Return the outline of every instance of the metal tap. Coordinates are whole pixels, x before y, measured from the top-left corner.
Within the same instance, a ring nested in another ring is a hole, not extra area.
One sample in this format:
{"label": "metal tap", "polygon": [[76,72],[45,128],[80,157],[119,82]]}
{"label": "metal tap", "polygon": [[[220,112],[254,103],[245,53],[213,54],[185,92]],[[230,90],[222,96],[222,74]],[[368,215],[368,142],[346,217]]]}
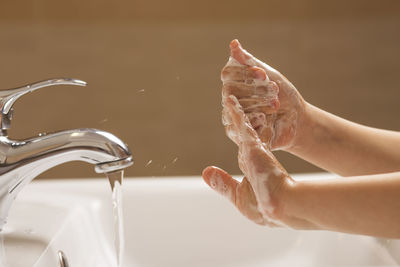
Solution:
{"label": "metal tap", "polygon": [[112,134],[107,132],[95,129],[79,129],[62,131],[44,135],[24,140],[13,140],[8,138],[7,131],[11,125],[13,105],[17,99],[28,93],[44,87],[56,85],[71,85],[86,86],[86,82],[74,79],[56,79],[48,80],[12,89],[0,90],[0,125],[1,129],[0,134],[0,232],[6,222],[7,216],[14,200],[22,188],[43,172],[55,166],[66,162],[75,161],[84,161],[93,164],[97,173],[108,173],[123,169],[133,164],[132,155],[126,144]]}

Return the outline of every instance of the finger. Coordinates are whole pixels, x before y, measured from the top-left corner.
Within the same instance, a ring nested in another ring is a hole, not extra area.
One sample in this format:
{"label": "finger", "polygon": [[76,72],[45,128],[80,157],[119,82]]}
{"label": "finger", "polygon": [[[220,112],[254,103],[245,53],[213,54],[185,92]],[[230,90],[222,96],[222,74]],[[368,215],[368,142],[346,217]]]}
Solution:
{"label": "finger", "polygon": [[274,127],[275,115],[277,114],[268,115],[264,115],[266,114],[258,112],[254,112],[252,113],[246,113],[249,119],[252,126],[256,131],[263,144],[264,147],[270,149],[273,137],[274,137]]}
{"label": "finger", "polygon": [[265,70],[259,67],[255,66],[251,66],[249,69],[252,74],[253,74],[255,79],[258,79],[263,81],[268,80],[269,80],[269,78],[266,73]]}
{"label": "finger", "polygon": [[277,96],[279,92],[279,87],[277,83],[273,81],[269,81],[267,84],[267,94]]}
{"label": "finger", "polygon": [[228,125],[224,127],[225,129],[225,133],[227,137],[231,140],[237,145],[239,145],[239,141],[238,136],[236,133],[233,125]]}
{"label": "finger", "polygon": [[213,189],[222,195],[228,198],[228,200],[232,202],[244,216],[256,223],[264,225],[267,223],[263,216],[259,211],[257,207],[257,201],[250,183],[248,181],[245,177],[241,183],[240,183],[231,176],[226,172],[218,167],[210,166],[203,170],[203,174],[202,175],[205,182]]}
{"label": "finger", "polygon": [[254,87],[246,85],[234,84],[229,83],[224,85],[222,89],[223,95],[224,96],[234,95],[239,101],[242,106],[246,112],[259,111],[265,112],[266,114],[270,114],[275,112],[279,109],[280,105],[278,96],[279,90],[278,86],[275,82],[271,81],[267,83],[267,86],[262,86]]}
{"label": "finger", "polygon": [[[233,95],[226,99],[226,107],[231,117],[233,126],[237,136],[239,148],[239,166],[244,173],[251,179],[250,183],[258,179],[258,174],[263,173],[269,173],[271,169],[277,165],[275,158],[271,152],[265,149],[262,142],[257,133],[253,128],[248,118],[243,111],[238,101]],[[272,132],[270,138],[263,140],[269,143],[272,136]],[[240,162],[244,162],[241,166]]]}
{"label": "finger", "polygon": [[252,112],[250,113],[246,113],[246,115],[248,118],[253,128],[258,132],[257,130],[265,125],[267,121],[265,113],[261,112]]}
{"label": "finger", "polygon": [[232,125],[232,119],[227,109],[226,108],[224,102],[225,104],[225,98],[223,98],[222,103],[223,108],[222,111],[222,124],[225,126]]}
{"label": "finger", "polygon": [[223,100],[222,119],[223,124],[224,126],[225,132],[228,138],[233,141],[236,145],[239,145],[239,137],[237,132],[232,122],[232,119],[230,114],[227,108],[226,107],[225,100]]}
{"label": "finger", "polygon": [[226,135],[227,135],[229,139],[231,139],[237,146],[238,144],[238,137],[234,128],[232,124],[232,120],[229,113],[226,108],[225,105],[222,111],[222,122],[224,126]]}
{"label": "finger", "polygon": [[234,179],[226,172],[219,168],[213,166],[209,166],[203,170],[202,176],[205,182],[213,189],[230,200],[234,205],[236,202],[236,190],[239,182]]}
{"label": "finger", "polygon": [[231,81],[224,83],[222,87],[222,96],[224,97],[228,97],[229,95],[233,95],[237,98],[239,99],[244,98],[249,98],[253,96],[254,95],[262,95],[266,92],[267,88],[266,87],[257,89],[254,85],[248,84],[239,83],[235,82],[229,82]]}
{"label": "finger", "polygon": [[279,101],[277,97],[273,98],[261,97],[257,97],[259,98],[245,98],[239,99],[239,102],[241,106],[242,106],[245,113],[260,112],[264,113],[265,114],[271,114],[276,113],[279,107]]}
{"label": "finger", "polygon": [[230,44],[231,56],[240,63],[245,65],[252,66],[257,66],[265,70],[266,74],[268,75],[270,79],[277,81],[283,79],[283,76],[276,70],[267,64],[258,59],[251,54],[243,48],[237,39],[236,39],[230,42]]}
{"label": "finger", "polygon": [[228,81],[232,81],[244,83],[253,83],[253,79],[265,80],[268,78],[265,72],[262,68],[256,67],[251,67],[243,65],[238,66],[234,66],[226,65],[228,66],[224,67],[221,73],[221,80],[224,82]]}
{"label": "finger", "polygon": [[229,95],[233,95],[239,99],[243,98],[260,97],[278,97],[279,87],[274,83],[268,83],[267,86],[261,85],[263,86],[256,86],[253,84],[248,84],[240,83],[232,81],[227,81],[229,82],[224,83],[222,89],[222,95],[227,98]]}
{"label": "finger", "polygon": [[252,63],[253,56],[245,50],[243,49],[241,45],[237,39],[231,41],[230,45],[231,55],[234,59],[238,61],[240,64],[253,66],[256,65],[253,61]]}
{"label": "finger", "polygon": [[[231,95],[223,100],[227,111],[228,112],[232,122],[232,128],[238,140],[239,152],[243,150],[248,152],[246,154],[246,158],[242,159],[246,164],[245,165],[251,166],[252,170],[256,169],[261,172],[263,170],[268,171],[269,167],[280,166],[271,152],[265,149],[257,133],[253,128],[249,120],[249,119],[243,111],[237,99]],[[266,116],[268,122],[272,123],[274,119],[273,115]],[[251,174],[247,169],[241,168],[246,175]],[[249,175],[250,178],[255,178],[256,175]],[[239,159],[243,156],[239,153]],[[268,138],[264,141],[270,141]]]}
{"label": "finger", "polygon": [[243,145],[256,145],[261,143],[255,131],[251,126],[250,122],[239,103],[235,96],[231,95],[225,99],[225,104],[228,111],[232,119],[232,123],[239,138],[240,143],[243,143]]}

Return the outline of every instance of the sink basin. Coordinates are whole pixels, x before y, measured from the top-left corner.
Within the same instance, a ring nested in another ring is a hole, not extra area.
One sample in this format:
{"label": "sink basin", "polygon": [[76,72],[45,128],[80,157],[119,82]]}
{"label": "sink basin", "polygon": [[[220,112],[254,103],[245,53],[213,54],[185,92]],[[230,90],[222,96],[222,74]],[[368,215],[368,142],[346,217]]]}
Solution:
{"label": "sink basin", "polygon": [[[101,201],[106,201],[106,191],[101,195],[90,195],[89,190],[74,193],[73,187],[81,187],[83,183],[68,182],[35,182],[27,186],[14,203],[2,236],[4,243],[5,267],[23,267],[32,266],[36,267],[59,266],[58,250],[71,255],[70,266],[114,266],[115,258],[112,245],[106,238],[101,227],[104,227],[103,220],[98,217],[107,212]],[[71,185],[70,190],[65,190]]]}
{"label": "sink basin", "polygon": [[[256,225],[244,219],[233,206],[206,186],[200,177],[171,177],[167,178],[126,178],[123,188],[124,198],[125,252],[124,267],[139,266],[183,267],[192,266],[222,267],[291,266],[400,266],[400,240],[389,240],[323,231],[298,231],[287,229],[273,229]],[[4,232],[5,252],[9,266],[60,267],[57,254],[60,250],[64,252],[71,267],[105,267],[116,266],[113,231],[114,231],[111,198],[108,181],[104,179],[49,180],[33,182],[21,192],[12,209]],[[295,175],[295,179],[328,179],[334,176],[327,174],[315,174],[311,175]]]}

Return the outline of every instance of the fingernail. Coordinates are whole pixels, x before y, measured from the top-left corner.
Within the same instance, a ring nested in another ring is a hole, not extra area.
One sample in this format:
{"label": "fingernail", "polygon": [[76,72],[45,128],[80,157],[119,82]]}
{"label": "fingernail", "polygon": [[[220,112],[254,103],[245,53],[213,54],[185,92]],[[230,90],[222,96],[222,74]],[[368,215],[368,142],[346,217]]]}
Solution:
{"label": "fingernail", "polygon": [[231,41],[230,46],[231,49],[234,49],[238,47],[239,43],[237,39],[235,39]]}
{"label": "fingernail", "polygon": [[265,72],[263,70],[259,69],[255,70],[255,75],[257,79],[260,79],[265,80],[266,78]]}
{"label": "fingernail", "polygon": [[236,105],[236,97],[233,95],[229,95],[229,97],[227,99],[227,103],[233,106]]}
{"label": "fingernail", "polygon": [[206,167],[204,170],[203,168],[202,175],[203,177],[207,176],[214,171],[215,167],[213,166],[210,166]]}

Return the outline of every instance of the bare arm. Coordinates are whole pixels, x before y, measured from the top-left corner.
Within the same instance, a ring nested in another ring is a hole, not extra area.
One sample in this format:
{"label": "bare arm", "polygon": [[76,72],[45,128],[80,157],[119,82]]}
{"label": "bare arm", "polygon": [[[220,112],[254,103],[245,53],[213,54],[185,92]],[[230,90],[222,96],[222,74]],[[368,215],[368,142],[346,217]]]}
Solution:
{"label": "bare arm", "polygon": [[308,161],[326,170],[345,176],[364,175],[400,171],[400,133],[392,131],[378,129],[365,126],[351,122],[317,108],[307,103],[301,123],[304,127],[299,126],[293,145],[287,151]]}
{"label": "bare arm", "polygon": [[[393,238],[400,238],[400,133],[376,129],[353,123],[321,110],[305,102],[294,86],[281,74],[243,50],[237,41],[232,41],[231,46],[231,54],[239,64],[226,66],[222,72],[223,88],[223,120],[228,135],[239,147],[239,166],[245,175],[241,182],[234,179],[226,172],[216,167],[209,167],[204,170],[203,177],[207,184],[230,200],[244,216],[259,224],[274,226],[284,225],[299,229],[321,229]],[[343,179],[297,181],[291,178],[269,150],[285,150],[301,157],[325,169],[350,177]]]}
{"label": "bare arm", "polygon": [[391,238],[400,238],[400,171],[395,173],[350,177],[346,179],[337,179],[317,180],[297,181],[291,184],[287,187],[282,200],[282,220],[292,224],[298,221],[306,221],[316,229],[322,229]]}
{"label": "bare arm", "polygon": [[[231,43],[231,56],[237,60],[245,71],[240,72],[231,67],[225,67],[222,73],[225,80],[245,81],[256,76],[242,75],[250,73],[255,67],[264,70],[270,83],[279,85],[279,106],[274,110],[249,110],[253,112],[264,112],[268,119],[267,123],[273,126],[271,139],[271,131],[259,131],[253,124],[260,138],[264,143],[268,142],[268,150],[285,150],[310,162],[324,169],[344,176],[361,175],[400,171],[400,132],[381,130],[356,124],[319,109],[307,103],[301,96],[293,84],[280,73],[265,63],[259,60],[242,48],[238,41],[234,39]],[[236,96],[246,112],[249,108],[248,102],[241,100],[249,97],[244,86],[235,88],[229,85],[224,85],[222,93],[232,94]],[[263,94],[253,93],[252,98],[263,101]],[[274,111],[276,116],[270,116]],[[262,92],[261,89],[254,92]]]}
{"label": "bare arm", "polygon": [[239,148],[239,166],[245,175],[241,182],[237,181],[224,171],[215,167],[209,167],[204,170],[203,175],[204,180],[215,190],[230,200],[239,210],[243,215],[256,223],[264,225],[277,226],[285,225],[297,229],[322,229],[392,238],[400,238],[400,172],[374,175],[350,177],[343,179],[297,181],[291,178],[275,158],[271,152],[267,150],[245,114],[236,98],[231,96],[223,100],[227,114],[229,114],[228,123],[233,134],[233,139]]}

